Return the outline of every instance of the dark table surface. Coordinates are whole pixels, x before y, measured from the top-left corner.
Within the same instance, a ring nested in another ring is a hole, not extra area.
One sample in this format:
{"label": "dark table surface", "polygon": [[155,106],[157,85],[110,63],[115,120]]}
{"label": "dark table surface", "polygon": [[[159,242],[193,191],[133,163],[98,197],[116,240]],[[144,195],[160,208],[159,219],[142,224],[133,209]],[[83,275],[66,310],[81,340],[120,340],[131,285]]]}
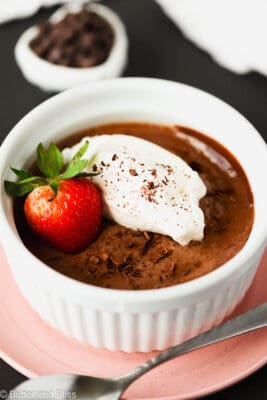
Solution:
{"label": "dark table surface", "polygon": [[[178,81],[192,85],[207,91],[219,97],[229,103],[242,113],[250,120],[267,141],[267,79],[255,73],[239,76],[221,68],[212,61],[208,55],[198,49],[183,37],[181,33],[176,27],[161,11],[157,4],[152,0],[107,0],[103,2],[113,8],[122,18],[126,24],[130,41],[130,50],[128,67],[125,72],[125,76],[138,76],[155,77]],[[32,86],[24,80],[15,63],[13,53],[15,43],[20,34],[29,26],[49,16],[51,9],[41,11],[32,18],[13,22],[0,26],[0,143],[17,121],[35,106],[50,96],[49,95]],[[206,399],[215,400],[267,400],[267,366],[266,366],[245,380],[219,393],[211,395]],[[26,378],[7,365],[4,361],[0,361],[0,390],[8,390]]]}

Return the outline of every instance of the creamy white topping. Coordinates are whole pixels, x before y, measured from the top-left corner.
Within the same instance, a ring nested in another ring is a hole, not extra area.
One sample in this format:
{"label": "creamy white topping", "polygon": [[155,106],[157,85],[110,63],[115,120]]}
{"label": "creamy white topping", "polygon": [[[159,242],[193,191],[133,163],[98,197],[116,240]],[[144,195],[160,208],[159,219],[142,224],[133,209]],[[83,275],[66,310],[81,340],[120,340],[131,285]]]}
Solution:
{"label": "creamy white topping", "polygon": [[[206,188],[198,173],[194,171],[179,157],[155,144],[139,138],[122,134],[104,135],[90,137],[84,137],[81,142],[71,148],[64,149],[63,154],[65,163],[70,160],[85,141],[89,139],[90,145],[84,157],[90,159],[94,156],[93,169],[100,174],[92,178],[94,182],[102,191],[104,206],[104,214],[119,224],[135,230],[148,231],[168,235],[182,245],[186,245],[192,240],[202,240],[204,233],[204,216],[198,202],[206,194]],[[92,167],[89,163],[86,171],[92,171]]]}

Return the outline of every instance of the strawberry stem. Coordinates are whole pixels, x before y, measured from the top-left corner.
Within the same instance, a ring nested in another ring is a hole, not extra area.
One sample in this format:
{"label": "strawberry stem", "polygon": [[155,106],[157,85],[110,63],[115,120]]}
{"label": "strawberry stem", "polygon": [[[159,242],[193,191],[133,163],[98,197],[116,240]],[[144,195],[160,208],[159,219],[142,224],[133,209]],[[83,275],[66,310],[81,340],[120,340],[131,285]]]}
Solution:
{"label": "strawberry stem", "polygon": [[50,185],[54,193],[52,200],[56,197],[60,181],[82,176],[94,176],[98,174],[83,172],[83,171],[88,165],[88,159],[82,159],[88,148],[89,144],[87,140],[74,156],[63,172],[62,173],[63,165],[63,155],[57,146],[52,142],[46,150],[41,142],[37,148],[37,167],[44,176],[34,176],[29,172],[24,170],[20,170],[10,167],[13,173],[17,175],[18,179],[18,182],[5,181],[4,184],[5,190],[8,195],[14,197],[23,196],[27,194],[37,187],[45,185]]}

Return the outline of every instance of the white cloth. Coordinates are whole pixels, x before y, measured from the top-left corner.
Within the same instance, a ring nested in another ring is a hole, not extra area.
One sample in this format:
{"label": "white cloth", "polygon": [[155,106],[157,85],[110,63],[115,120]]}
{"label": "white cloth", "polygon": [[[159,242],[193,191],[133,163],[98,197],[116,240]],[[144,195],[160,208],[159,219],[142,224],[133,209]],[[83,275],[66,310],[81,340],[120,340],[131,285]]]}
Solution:
{"label": "white cloth", "polygon": [[261,73],[267,76],[267,53],[266,48],[267,26],[266,20],[267,16],[267,0],[156,0],[165,12],[181,30],[186,37],[193,42],[200,48],[208,52],[215,61],[222,66],[237,73],[246,73],[253,70]]}

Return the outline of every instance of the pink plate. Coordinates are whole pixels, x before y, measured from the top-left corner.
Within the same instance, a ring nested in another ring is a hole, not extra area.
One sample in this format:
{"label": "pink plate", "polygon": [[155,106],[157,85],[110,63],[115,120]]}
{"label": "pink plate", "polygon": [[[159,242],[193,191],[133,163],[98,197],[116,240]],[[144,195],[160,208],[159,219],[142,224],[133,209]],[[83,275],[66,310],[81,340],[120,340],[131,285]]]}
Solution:
{"label": "pink plate", "polygon": [[[0,353],[3,359],[19,371],[29,377],[39,375],[66,372],[78,373],[99,376],[115,376],[123,373],[135,367],[153,355],[151,354],[141,354],[113,353],[108,351],[96,349],[88,345],[84,345],[67,338],[53,329],[39,318],[37,314],[31,309],[21,295],[15,284],[3,253],[0,249],[0,290],[1,294],[0,315],[1,324],[0,337]],[[125,396],[128,400],[155,399],[167,400],[190,399],[206,395],[228,386],[249,375],[262,366],[267,363],[267,340],[266,329],[258,331],[217,344],[175,359],[157,368],[141,378],[128,389]],[[267,300],[266,282],[267,278],[267,250],[255,280],[244,300],[235,312],[235,314],[245,311]]]}

